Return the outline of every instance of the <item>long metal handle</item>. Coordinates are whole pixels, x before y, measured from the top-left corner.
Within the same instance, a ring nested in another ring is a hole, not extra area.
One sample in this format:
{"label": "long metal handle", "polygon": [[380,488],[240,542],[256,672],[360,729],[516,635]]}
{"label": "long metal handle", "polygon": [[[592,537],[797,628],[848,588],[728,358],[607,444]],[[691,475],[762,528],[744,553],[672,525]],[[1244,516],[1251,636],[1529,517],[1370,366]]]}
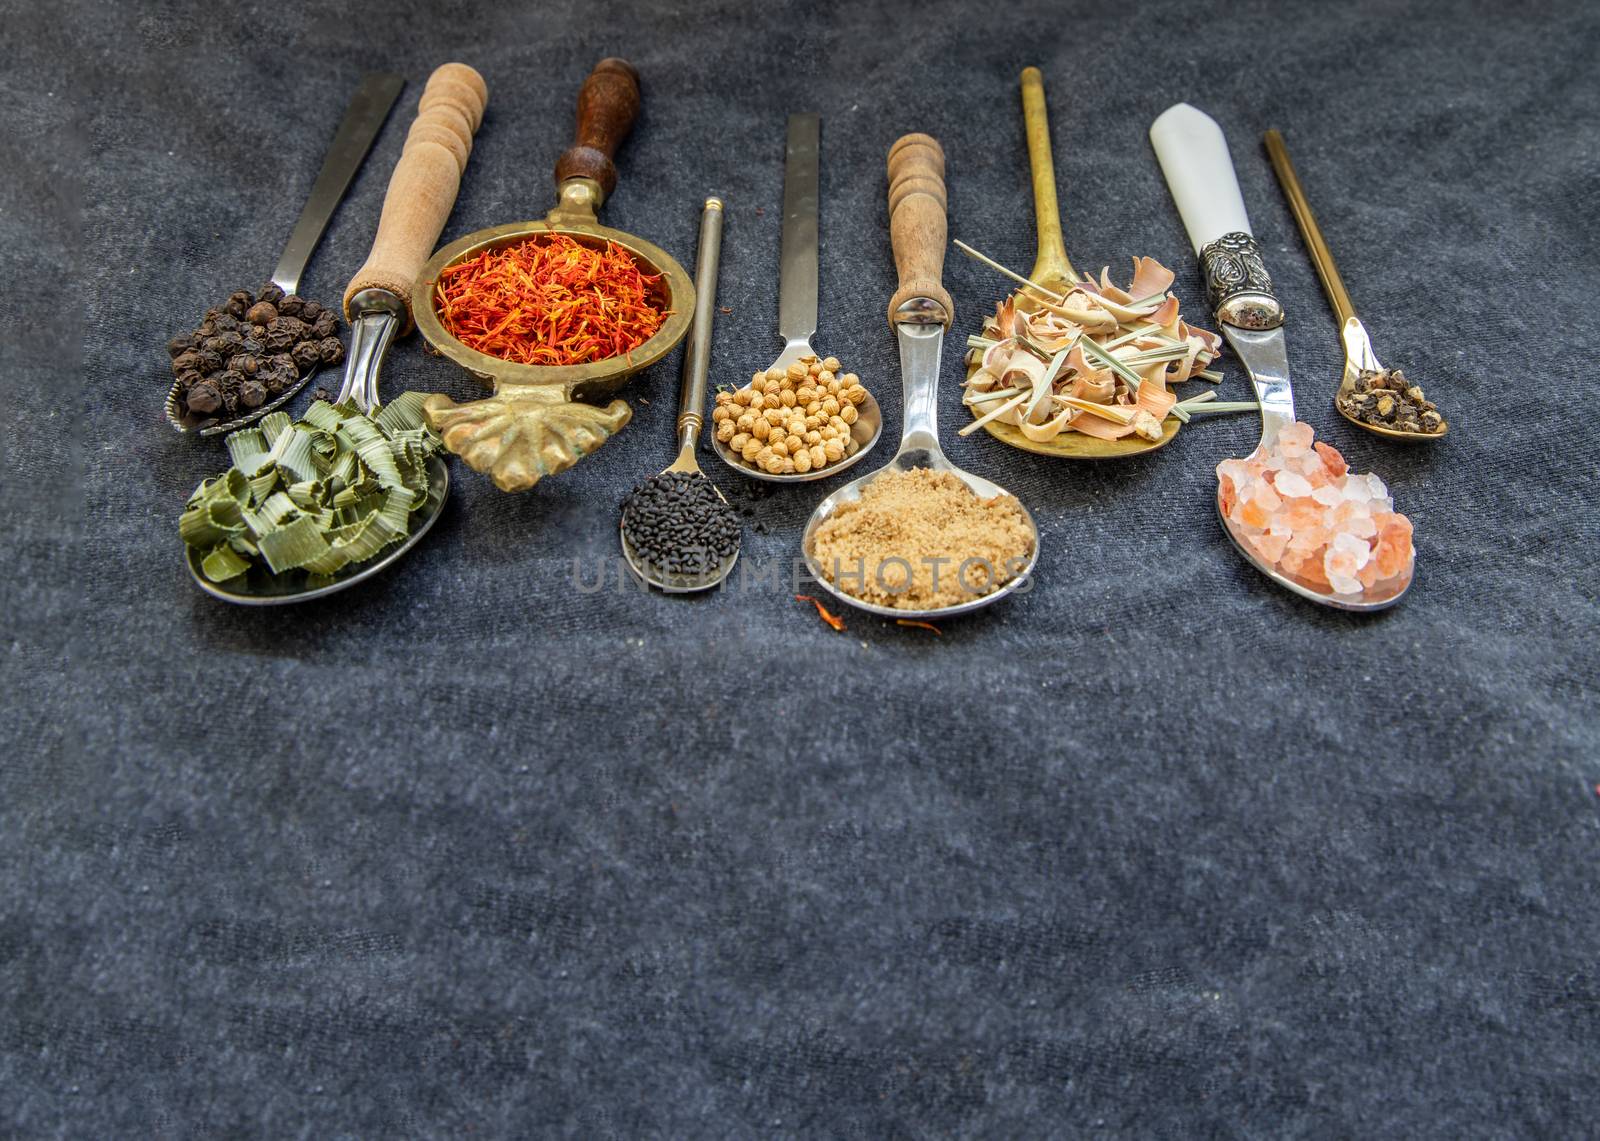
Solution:
{"label": "long metal handle", "polygon": [[920,451],[943,455],[938,442],[937,421],[937,398],[944,328],[942,324],[901,322],[896,327],[903,377],[903,424],[901,444],[897,454]]}
{"label": "long metal handle", "polygon": [[287,293],[296,293],[307,263],[357,171],[369,152],[404,85],[403,76],[386,73],[370,73],[363,78],[338,129],[306,203],[272,275],[272,281]]}
{"label": "long metal handle", "polygon": [[1037,256],[1029,278],[1046,284],[1076,277],[1065,250],[1046,106],[1040,69],[1029,66],[1021,72],[1021,93],[1035,207],[1037,238]]}
{"label": "long metal handle", "polygon": [[1274,129],[1265,132],[1264,141],[1269,159],[1294,216],[1318,276],[1341,327],[1356,315],[1332,255],[1306,198],[1280,132]]}
{"label": "long metal handle", "polygon": [[787,132],[780,258],[779,312],[779,334],[788,343],[807,341],[815,333],[818,319],[818,283],[819,115],[812,113],[790,115]]}
{"label": "long metal handle", "polygon": [[680,454],[693,454],[703,422],[716,296],[724,213],[722,200],[711,196],[704,201],[697,255],[695,282],[696,301],[689,342],[684,357],[680,384],[677,429]]}

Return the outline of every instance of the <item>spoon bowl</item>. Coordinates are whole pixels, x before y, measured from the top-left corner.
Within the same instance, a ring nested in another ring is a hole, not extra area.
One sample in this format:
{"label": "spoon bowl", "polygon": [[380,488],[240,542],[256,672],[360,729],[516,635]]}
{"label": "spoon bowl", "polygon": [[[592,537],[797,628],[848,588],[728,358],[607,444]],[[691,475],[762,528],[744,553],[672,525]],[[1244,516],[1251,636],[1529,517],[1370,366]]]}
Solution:
{"label": "spoon bowl", "polygon": [[1346,353],[1341,383],[1334,401],[1336,410],[1347,420],[1370,432],[1398,442],[1435,442],[1448,433],[1448,422],[1442,422],[1439,432],[1413,432],[1365,422],[1350,414],[1344,406],[1343,397],[1354,393],[1357,380],[1365,372],[1382,372],[1384,368],[1373,353],[1368,335],[1360,319],[1352,314],[1344,323],[1342,338]]}
{"label": "spoon bowl", "polygon": [[195,582],[204,592],[222,601],[245,606],[267,606],[305,602],[340,592],[376,575],[401,558],[427,534],[442,512],[449,490],[449,469],[436,455],[428,460],[428,489],[424,503],[412,513],[409,532],[404,539],[375,558],[355,565],[328,580],[319,579],[305,571],[298,570],[275,574],[259,564],[242,574],[221,582],[211,582],[201,571],[202,553],[191,547],[187,552],[187,566]]}
{"label": "spoon bowl", "polygon": [[855,452],[821,468],[802,473],[772,474],[750,466],[725,443],[712,438],[713,449],[716,455],[731,467],[750,478],[772,483],[787,484],[805,483],[832,477],[860,462],[877,442],[882,432],[882,411],[876,400],[869,391],[865,399],[857,408],[858,419],[851,427],[851,439],[857,446]]}

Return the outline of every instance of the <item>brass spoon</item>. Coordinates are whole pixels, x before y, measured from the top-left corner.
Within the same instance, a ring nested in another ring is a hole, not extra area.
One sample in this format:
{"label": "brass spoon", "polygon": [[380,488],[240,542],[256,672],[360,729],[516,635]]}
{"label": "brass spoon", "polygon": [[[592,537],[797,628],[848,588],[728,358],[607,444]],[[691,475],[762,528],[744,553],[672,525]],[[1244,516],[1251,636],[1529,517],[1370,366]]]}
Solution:
{"label": "brass spoon", "polygon": [[1360,373],[1382,371],[1383,367],[1373,352],[1367,330],[1356,315],[1329,248],[1308,203],[1280,133],[1276,129],[1265,132],[1264,143],[1272,166],[1288,201],[1319,278],[1340,325],[1345,357],[1342,379],[1334,401],[1336,410],[1349,421],[1364,429],[1389,439],[1410,442],[1436,442],[1448,432],[1448,423],[1442,421],[1438,432],[1412,432],[1364,422],[1346,411],[1340,398],[1353,393]]}
{"label": "brass spoon", "polygon": [[[786,345],[769,369],[783,369],[796,360],[816,355],[809,341],[818,325],[819,197],[819,116],[814,113],[792,114],[787,121],[782,225],[780,243],[779,332]],[[718,457],[745,476],[773,483],[801,483],[830,477],[860,461],[875,444],[881,434],[882,414],[871,392],[857,410],[858,417],[849,434],[856,450],[838,461],[801,473],[773,474],[752,466],[713,435],[713,448]]]}
{"label": "brass spoon", "polygon": [[[1065,295],[1079,279],[1065,252],[1042,77],[1038,68],[1029,66],[1021,72],[1021,93],[1035,207],[1038,250],[1029,279],[1046,291]],[[1032,441],[1015,425],[990,420],[982,427],[998,440],[1022,451],[1061,458],[1087,460],[1118,458],[1144,454],[1169,444],[1182,426],[1177,416],[1166,416],[1160,441],[1147,441],[1135,435],[1109,441],[1075,431],[1064,431],[1048,441]],[[969,355],[968,379],[981,367],[981,353]],[[1018,297],[1019,309],[1031,309],[1025,289]],[[983,414],[983,408],[973,408],[974,418]]]}
{"label": "brass spoon", "polygon": [[[708,197],[703,210],[694,286],[696,305],[683,364],[678,415],[676,426],[679,450],[676,460],[660,474],[683,473],[705,479],[696,459],[696,448],[703,421],[723,220],[723,203],[718,197]],[[622,549],[628,565],[641,580],[668,593],[684,593],[709,589],[725,579],[739,558],[738,548],[719,565],[696,575],[674,575],[643,560],[629,541],[626,524],[619,526]],[[721,491],[713,486],[720,500],[727,502]]]}

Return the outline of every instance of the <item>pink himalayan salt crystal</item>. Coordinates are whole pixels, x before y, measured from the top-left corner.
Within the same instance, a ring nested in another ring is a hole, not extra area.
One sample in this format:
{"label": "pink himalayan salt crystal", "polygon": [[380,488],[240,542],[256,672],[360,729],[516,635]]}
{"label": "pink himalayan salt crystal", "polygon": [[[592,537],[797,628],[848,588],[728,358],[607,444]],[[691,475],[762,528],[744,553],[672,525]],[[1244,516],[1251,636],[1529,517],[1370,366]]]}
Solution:
{"label": "pink himalayan salt crystal", "polygon": [[1310,425],[1303,422],[1296,421],[1284,427],[1279,434],[1276,451],[1285,459],[1291,459],[1301,456],[1312,447],[1314,432]]}
{"label": "pink himalayan salt crystal", "polygon": [[1297,422],[1282,429],[1275,447],[1245,459],[1227,459],[1218,465],[1219,504],[1243,544],[1265,563],[1315,589],[1353,596],[1405,571],[1413,557],[1410,520],[1392,510],[1393,502],[1383,481],[1373,473],[1352,473],[1337,449],[1315,439],[1311,426]]}

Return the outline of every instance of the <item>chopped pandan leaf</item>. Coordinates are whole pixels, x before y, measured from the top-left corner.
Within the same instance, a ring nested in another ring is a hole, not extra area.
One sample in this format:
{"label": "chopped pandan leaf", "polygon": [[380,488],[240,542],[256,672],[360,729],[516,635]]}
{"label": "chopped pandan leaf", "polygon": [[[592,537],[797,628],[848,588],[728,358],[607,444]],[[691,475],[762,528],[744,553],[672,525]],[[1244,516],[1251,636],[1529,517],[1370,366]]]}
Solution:
{"label": "chopped pandan leaf", "polygon": [[256,476],[267,461],[270,450],[263,432],[258,428],[247,428],[229,435],[225,441],[234,467],[247,477]]}
{"label": "chopped pandan leaf", "polygon": [[292,423],[288,414],[280,410],[270,413],[260,421],[259,427],[269,446],[274,446],[283,434],[291,429]]}
{"label": "chopped pandan leaf", "polygon": [[364,465],[373,473],[382,487],[389,488],[403,485],[389,443],[380,429],[371,421],[363,418],[349,418],[341,424],[337,435],[355,449]]}
{"label": "chopped pandan leaf", "polygon": [[210,582],[222,582],[242,574],[249,569],[250,561],[238,553],[227,543],[221,543],[212,549],[201,562],[201,572]]}
{"label": "chopped pandan leaf", "polygon": [[285,434],[274,448],[276,467],[284,474],[286,482],[297,483],[315,479],[319,473],[314,462],[312,449],[313,435],[308,431],[294,430]]}
{"label": "chopped pandan leaf", "polygon": [[343,418],[339,413],[335,406],[325,401],[317,400],[306,411],[300,419],[304,422],[328,432],[336,430]]}
{"label": "chopped pandan leaf", "polygon": [[285,492],[297,507],[308,513],[315,513],[327,500],[325,485],[321,481],[309,479],[289,485]]}
{"label": "chopped pandan leaf", "polygon": [[330,549],[313,518],[301,516],[288,524],[259,536],[258,542],[262,556],[274,574],[302,567],[325,555]]}
{"label": "chopped pandan leaf", "polygon": [[424,423],[423,404],[428,394],[412,391],[407,391],[379,410],[373,417],[374,421],[391,435],[421,428]]}

